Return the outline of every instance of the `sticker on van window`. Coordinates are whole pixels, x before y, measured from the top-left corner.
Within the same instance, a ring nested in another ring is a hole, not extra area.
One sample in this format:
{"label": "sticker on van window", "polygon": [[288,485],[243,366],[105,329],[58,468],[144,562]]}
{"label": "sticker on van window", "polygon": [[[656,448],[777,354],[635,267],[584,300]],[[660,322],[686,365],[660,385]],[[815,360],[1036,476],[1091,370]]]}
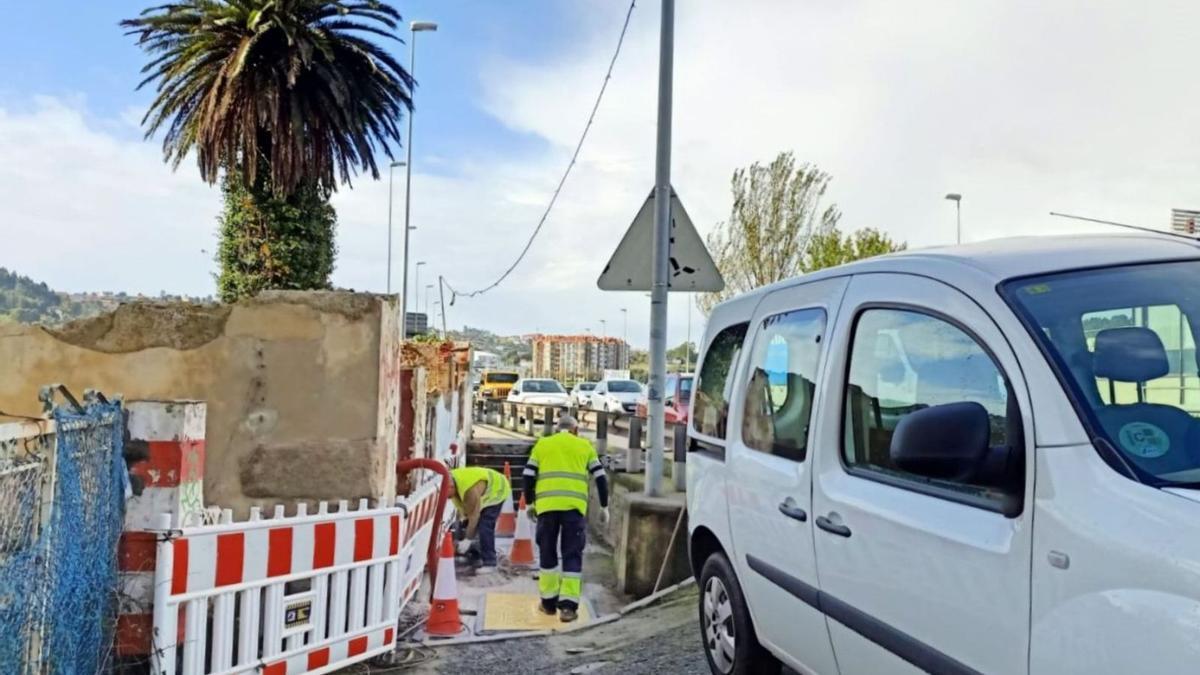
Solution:
{"label": "sticker on van window", "polygon": [[1122,426],[1119,432],[1119,440],[1124,449],[1133,455],[1145,458],[1155,458],[1163,456],[1168,452],[1170,444],[1169,436],[1160,428],[1151,424],[1142,422],[1132,422]]}
{"label": "sticker on van window", "polygon": [[1025,287],[1025,293],[1032,295],[1038,295],[1047,293],[1051,290],[1048,284],[1043,283],[1041,284],[1035,284]]}

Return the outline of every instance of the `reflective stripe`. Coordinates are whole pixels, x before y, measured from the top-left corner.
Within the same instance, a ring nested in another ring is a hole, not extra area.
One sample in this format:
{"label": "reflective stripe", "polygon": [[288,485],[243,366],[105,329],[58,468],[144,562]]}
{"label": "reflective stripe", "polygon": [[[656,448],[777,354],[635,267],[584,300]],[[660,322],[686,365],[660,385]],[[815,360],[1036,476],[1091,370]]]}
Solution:
{"label": "reflective stripe", "polygon": [[597,469],[602,469],[603,465],[598,461],[596,461],[589,464],[589,470],[594,471]]}
{"label": "reflective stripe", "polygon": [[521,475],[532,477],[538,475],[535,469],[525,468]]}
{"label": "reflective stripe", "polygon": [[558,471],[560,472],[542,472],[538,474],[539,480],[542,480],[558,478],[576,480],[582,481],[586,483],[588,479],[588,475],[583,473],[564,472]]}
{"label": "reflective stripe", "polygon": [[561,578],[559,573],[556,568],[555,570],[541,570],[538,580],[539,596],[545,599],[551,599],[556,598],[559,594]]}
{"label": "reflective stripe", "polygon": [[588,493],[584,492],[583,493],[575,491],[563,490],[554,490],[550,491],[539,492],[535,495],[539,500],[548,497],[561,497],[578,498],[586,501],[588,498]]}
{"label": "reflective stripe", "polygon": [[590,471],[593,476],[598,476],[605,475],[605,471],[604,471],[603,467],[598,467]]}
{"label": "reflective stripe", "polygon": [[527,466],[537,467],[539,463],[537,459],[532,457],[531,457],[527,459]]}
{"label": "reflective stripe", "polygon": [[567,578],[582,578],[582,572],[562,572],[563,576]]}

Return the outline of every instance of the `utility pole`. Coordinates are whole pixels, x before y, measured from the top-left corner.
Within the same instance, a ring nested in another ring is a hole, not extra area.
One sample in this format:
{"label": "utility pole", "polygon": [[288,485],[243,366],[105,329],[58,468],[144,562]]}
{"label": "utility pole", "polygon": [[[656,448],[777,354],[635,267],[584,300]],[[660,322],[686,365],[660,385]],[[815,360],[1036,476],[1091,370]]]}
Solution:
{"label": "utility pole", "polygon": [[444,277],[439,274],[439,295],[441,308],[442,328],[442,335],[443,341],[448,336],[446,320],[444,289]]}
{"label": "utility pole", "polygon": [[662,481],[665,426],[664,407],[664,385],[666,373],[666,340],[669,254],[671,219],[671,192],[670,169],[672,106],[674,0],[662,0],[661,11],[659,78],[656,162],[654,234],[652,244],[653,276],[652,274],[648,402],[649,434],[650,444],[647,452],[645,494],[654,498],[662,495]]}

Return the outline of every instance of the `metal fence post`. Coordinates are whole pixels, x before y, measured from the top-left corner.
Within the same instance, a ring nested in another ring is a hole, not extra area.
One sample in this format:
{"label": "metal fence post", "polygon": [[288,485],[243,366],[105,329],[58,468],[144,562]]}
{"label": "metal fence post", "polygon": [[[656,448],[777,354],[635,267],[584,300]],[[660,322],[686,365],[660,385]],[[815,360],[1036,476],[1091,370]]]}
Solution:
{"label": "metal fence post", "polygon": [[632,415],[629,419],[629,427],[628,446],[626,454],[626,471],[630,473],[636,473],[643,471],[643,452],[642,448],[643,424],[643,419]]}
{"label": "metal fence post", "polygon": [[525,406],[526,430],[526,436],[535,437],[534,420],[533,414],[534,410],[533,406]]}
{"label": "metal fence post", "polygon": [[673,431],[673,445],[674,455],[672,465],[673,488],[678,492],[686,492],[686,474],[687,428],[685,424],[675,423]]}
{"label": "metal fence post", "polygon": [[543,408],[543,435],[548,436],[553,434],[553,409],[550,405]]}
{"label": "metal fence post", "polygon": [[606,411],[600,410],[595,410],[596,420],[596,448],[599,456],[605,456],[607,452],[608,438],[608,416]]}

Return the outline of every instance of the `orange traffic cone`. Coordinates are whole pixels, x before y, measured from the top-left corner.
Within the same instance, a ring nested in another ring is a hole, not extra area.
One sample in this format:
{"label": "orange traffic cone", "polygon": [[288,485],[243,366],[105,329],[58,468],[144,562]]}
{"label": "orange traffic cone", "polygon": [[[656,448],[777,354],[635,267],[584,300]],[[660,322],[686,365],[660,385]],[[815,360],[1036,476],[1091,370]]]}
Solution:
{"label": "orange traffic cone", "polygon": [[[511,495],[504,500],[501,511],[496,522],[496,535],[506,537],[514,535],[516,527],[516,514],[512,504]],[[512,486],[511,475],[511,471],[509,462],[504,462],[504,476]]]}
{"label": "orange traffic cone", "polygon": [[448,531],[445,535],[439,560],[436,581],[432,601],[432,606],[426,627],[427,634],[434,636],[451,636],[458,635],[462,628],[460,618],[454,560],[454,547],[451,535]]}
{"label": "orange traffic cone", "polygon": [[535,562],[530,521],[528,516],[524,494],[522,494],[519,503],[514,541],[510,554],[510,563],[516,566],[533,566]]}

